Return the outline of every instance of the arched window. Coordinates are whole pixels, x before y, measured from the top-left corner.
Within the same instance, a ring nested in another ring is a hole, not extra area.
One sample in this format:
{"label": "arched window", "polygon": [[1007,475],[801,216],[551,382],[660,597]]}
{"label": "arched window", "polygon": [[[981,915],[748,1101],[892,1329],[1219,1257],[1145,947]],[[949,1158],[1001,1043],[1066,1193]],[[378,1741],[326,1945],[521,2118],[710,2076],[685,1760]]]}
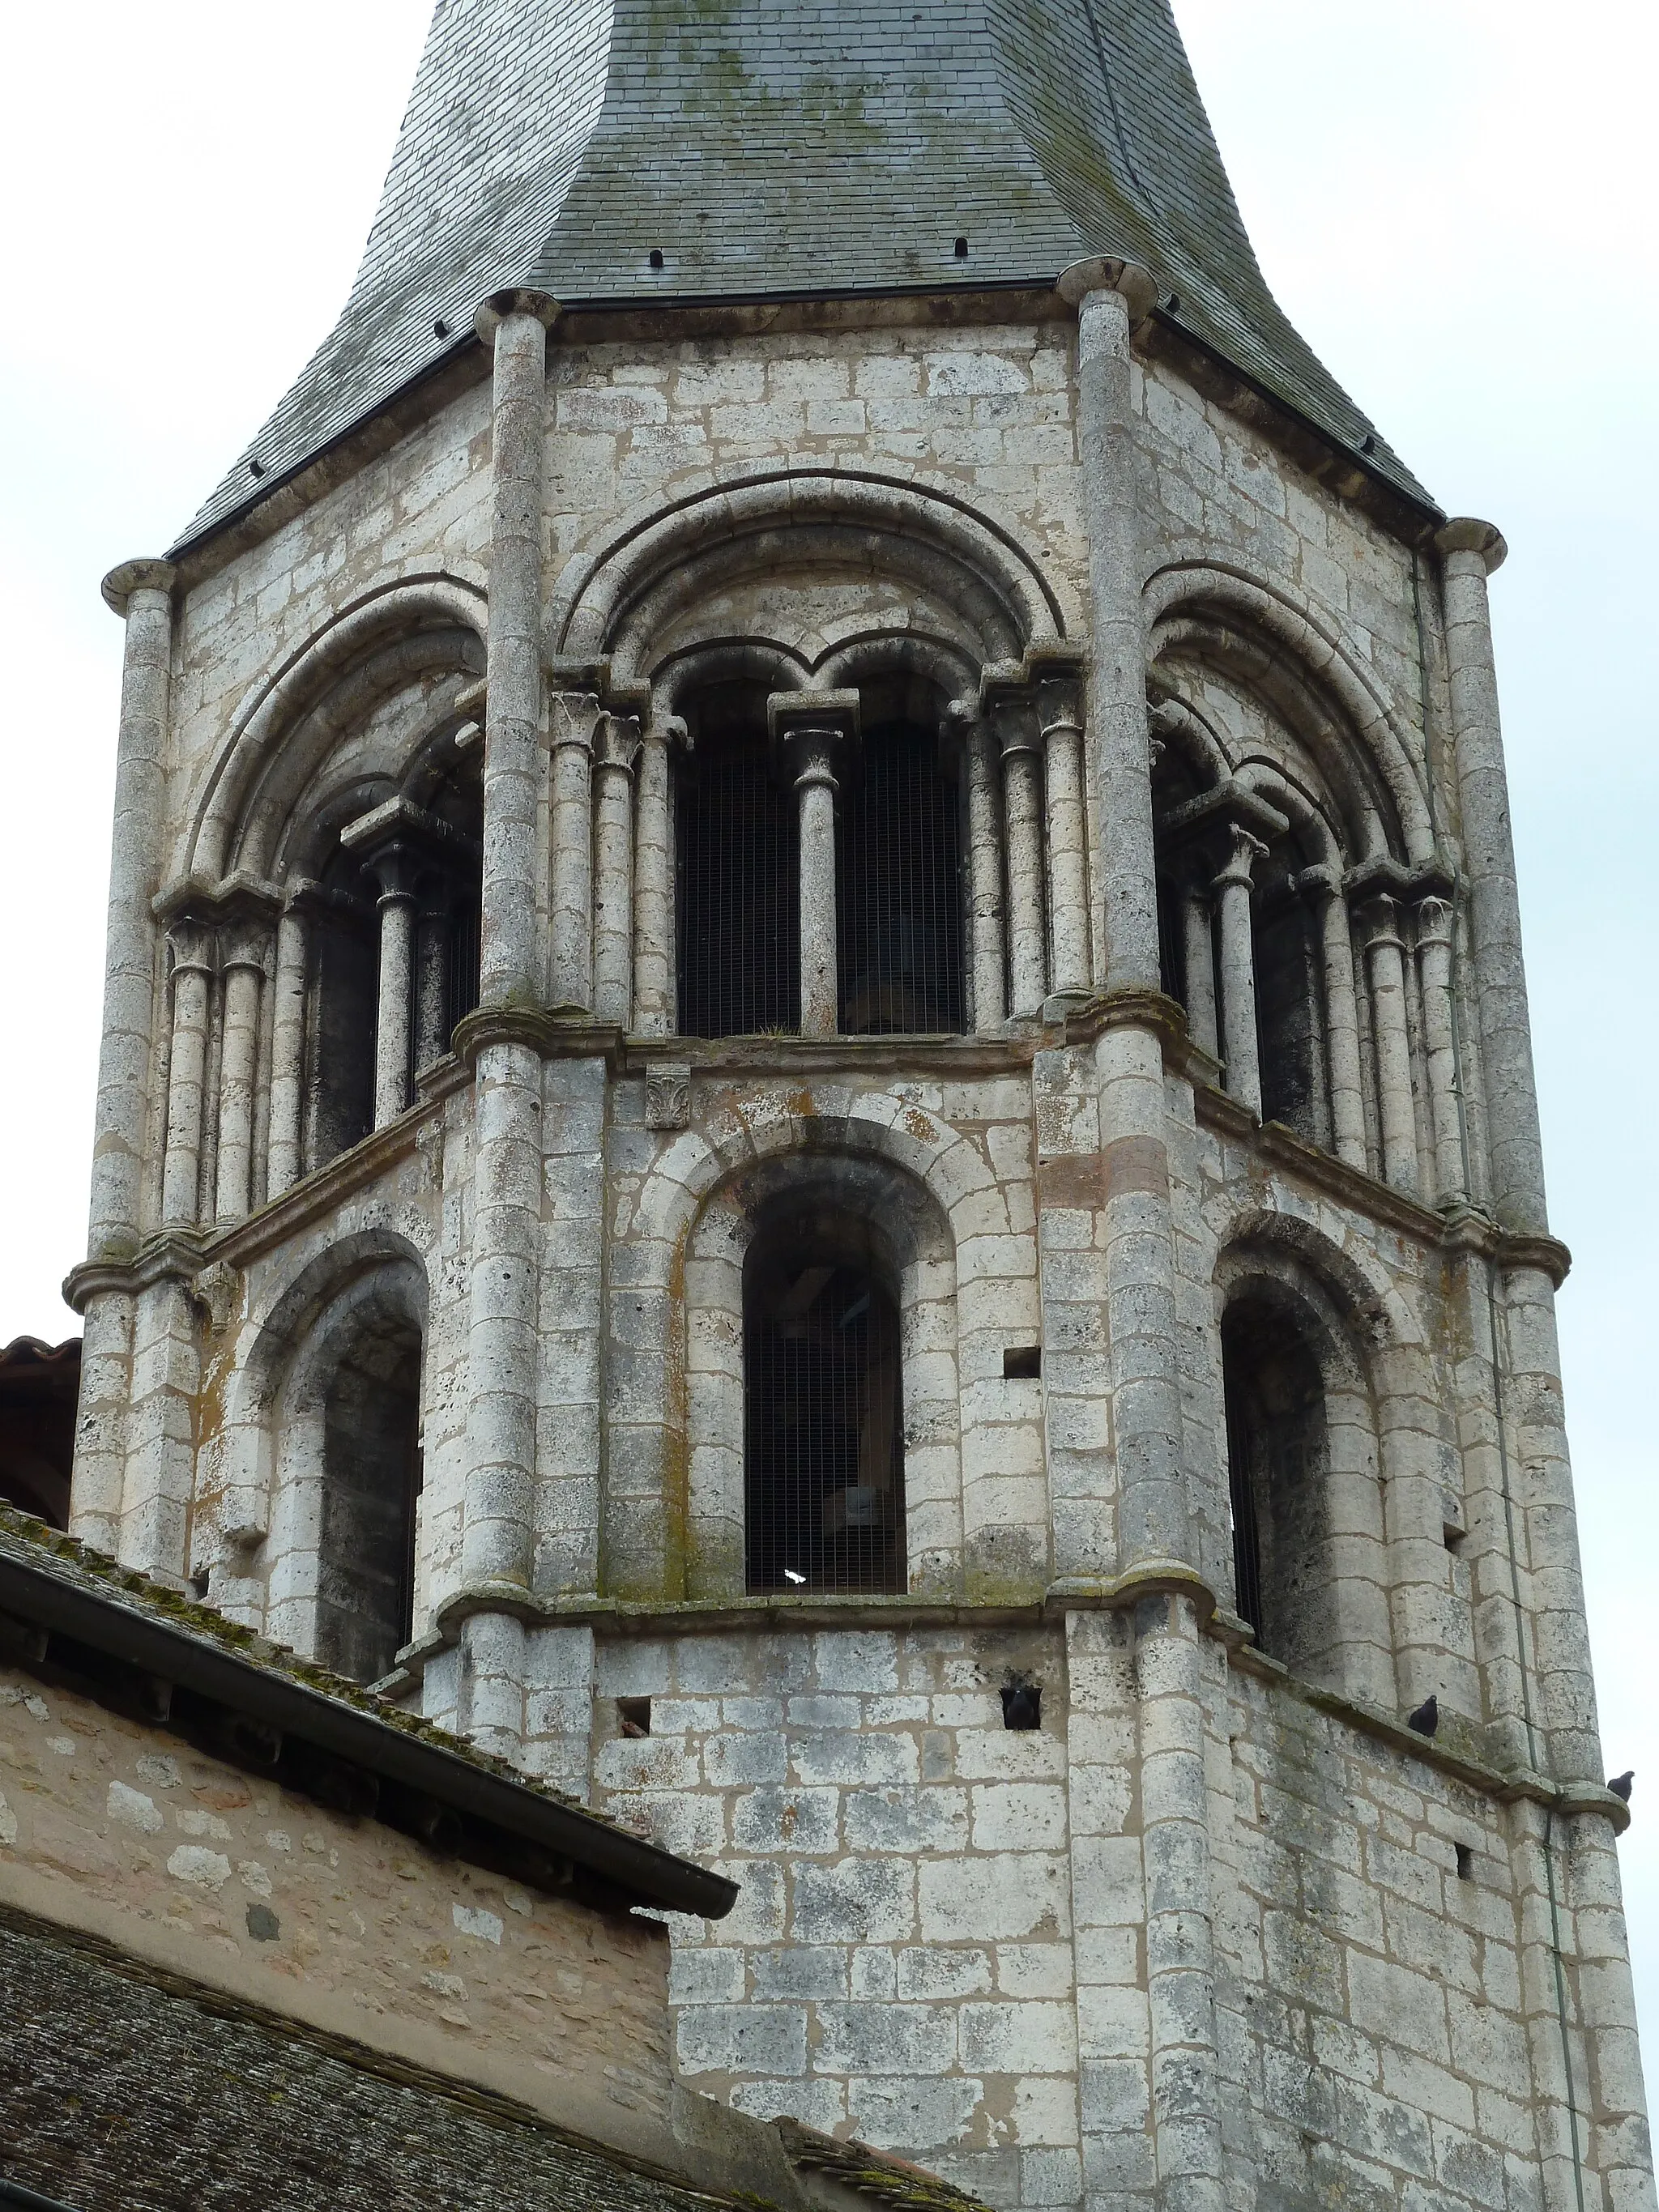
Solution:
{"label": "arched window", "polygon": [[840,977],[840,1027],[848,1034],[960,1032],[965,1021],[958,796],[941,769],[939,738],[927,729],[899,721],[867,731],[854,787],[843,804],[837,840],[837,933]]}
{"label": "arched window", "polygon": [[745,1540],[747,1588],[755,1592],[815,1589],[902,1591],[906,1586],[900,1336],[896,1304],[866,1243],[852,1224],[798,1219],[780,1221],[755,1238],[744,1269]]}
{"label": "arched window", "polygon": [[397,1650],[410,1639],[413,1618],[417,1499],[422,1487],[421,1389],[422,1339],[417,1324],[392,1299],[369,1298],[349,1316],[322,1400],[323,1471],[315,1649],[319,1662],[358,1681],[373,1682],[391,1670]]}
{"label": "arched window", "polygon": [[747,684],[714,685],[696,704],[694,749],[678,769],[676,815],[678,1029],[684,1035],[711,1037],[795,1030],[799,1025],[799,811],[769,754],[764,726],[764,692]]}
{"label": "arched window", "polygon": [[1221,1328],[1237,1611],[1254,1627],[1260,1648],[1291,1665],[1304,1665],[1328,1653],[1338,1641],[1328,1507],[1328,1435],[1324,1383],[1317,1359],[1289,1304],[1253,1294],[1229,1304]]}

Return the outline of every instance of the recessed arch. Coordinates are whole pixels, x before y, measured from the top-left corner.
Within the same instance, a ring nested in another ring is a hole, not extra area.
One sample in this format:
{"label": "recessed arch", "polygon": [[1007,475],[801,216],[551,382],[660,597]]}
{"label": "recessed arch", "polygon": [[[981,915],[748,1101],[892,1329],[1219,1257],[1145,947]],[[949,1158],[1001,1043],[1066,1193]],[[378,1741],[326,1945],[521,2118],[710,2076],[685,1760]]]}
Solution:
{"label": "recessed arch", "polygon": [[[343,683],[360,706],[374,694],[352,689],[353,671],[378,665],[386,682],[431,665],[430,654],[447,650],[459,665],[480,672],[488,611],[483,590],[452,575],[440,574],[401,579],[354,602],[309,637],[245,697],[210,766],[174,872],[215,884],[227,873],[251,799],[296,729],[325,706],[329,694]],[[337,720],[326,712],[312,733],[323,752]],[[434,633],[448,635],[447,647],[417,642]]]}
{"label": "recessed arch", "polygon": [[1436,838],[1416,740],[1399,720],[1372,678],[1310,606],[1225,563],[1193,558],[1154,571],[1144,589],[1151,666],[1179,636],[1259,690],[1313,752],[1340,796],[1356,832],[1371,822],[1370,842],[1350,856],[1354,861],[1397,844],[1398,856],[1414,865],[1433,857]]}
{"label": "recessed arch", "polygon": [[868,473],[829,470],[770,474],[699,490],[669,507],[643,507],[566,564],[555,588],[547,630],[551,654],[582,660],[611,653],[619,676],[639,677],[651,626],[639,617],[648,602],[659,623],[698,592],[787,548],[796,557],[809,550],[814,538],[834,564],[908,579],[931,591],[960,592],[968,620],[986,623],[1005,643],[999,652],[988,641],[984,658],[1015,657],[1032,644],[1051,642],[1077,629],[1076,611],[1058,585],[1041,573],[1012,536],[968,505],[933,489]]}

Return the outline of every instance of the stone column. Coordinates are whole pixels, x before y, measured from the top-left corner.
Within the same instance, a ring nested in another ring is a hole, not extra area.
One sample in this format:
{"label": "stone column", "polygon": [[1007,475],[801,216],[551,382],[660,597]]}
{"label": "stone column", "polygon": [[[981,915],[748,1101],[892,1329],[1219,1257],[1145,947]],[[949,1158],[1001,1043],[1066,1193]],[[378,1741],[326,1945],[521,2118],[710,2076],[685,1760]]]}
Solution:
{"label": "stone column", "polygon": [[240,1220],[249,1210],[252,1173],[252,1144],[261,1000],[269,933],[264,922],[246,921],[233,925],[226,933],[222,963],[225,978],[215,1216],[218,1223]]}
{"label": "stone column", "polygon": [[1487,598],[1487,579],[1506,556],[1505,541],[1490,524],[1460,517],[1442,526],[1435,540],[1441,553],[1447,651],[1463,860],[1469,883],[1468,905],[1493,1210],[1505,1228],[1543,1233],[1547,1222],[1514,855]]}
{"label": "stone column", "polygon": [[422,894],[416,913],[413,1067],[417,1073],[442,1057],[449,1047],[450,963],[451,905],[448,888],[441,884],[429,884]]}
{"label": "stone column", "polygon": [[556,1006],[586,1010],[593,1006],[593,859],[592,772],[595,740],[603,721],[597,695],[561,691],[553,699],[550,738],[552,757],[552,912],[551,920],[552,1000]]}
{"label": "stone column", "polygon": [[1417,937],[1435,1166],[1435,1202],[1441,1206],[1462,1203],[1467,1197],[1458,1063],[1451,994],[1451,935],[1455,914],[1449,901],[1436,896],[1422,900],[1416,909]]}
{"label": "stone column", "polygon": [[1079,311],[1079,463],[1089,547],[1092,657],[1090,716],[1099,811],[1106,915],[1107,990],[1129,986],[1157,990],[1160,981],[1152,795],[1149,768],[1142,563],[1139,541],[1139,465],[1131,409],[1131,330],[1151,312],[1157,289],[1148,272],[1131,264],[1095,259],[1078,264],[1060,276],[1058,289]]}
{"label": "stone column", "polygon": [[173,1031],[168,1076],[167,1116],[162,1191],[162,1218],[168,1225],[192,1225],[198,1218],[198,1182],[204,1105],[204,1081],[210,1017],[210,994],[213,974],[213,931],[204,923],[186,919],[173,923],[167,933],[173,957]]}
{"label": "stone column", "polygon": [[634,1024],[639,1032],[659,1036],[675,1034],[678,1021],[674,909],[674,854],[671,748],[686,743],[686,724],[678,716],[653,714],[647,722],[641,750],[635,851]]}
{"label": "stone column", "polygon": [[1050,987],[1054,993],[1079,997],[1087,995],[1092,981],[1087,859],[1083,774],[1083,732],[1076,680],[1044,683],[1040,691],[1039,711],[1043,750],[1051,934]]}
{"label": "stone column", "polygon": [[600,720],[598,732],[595,859],[593,1006],[599,1019],[628,1029],[631,1024],[634,892],[634,777],[641,747],[639,722],[634,718],[605,714]]}
{"label": "stone column", "polygon": [[1221,1058],[1215,986],[1213,925],[1211,897],[1206,886],[1191,883],[1182,893],[1183,945],[1188,1030],[1194,1043],[1213,1058]]}
{"label": "stone column", "polygon": [[1262,1111],[1256,1012],[1251,903],[1252,872],[1255,860],[1266,855],[1267,847],[1250,832],[1236,823],[1228,825],[1232,847],[1227,865],[1215,880],[1219,920],[1222,1029],[1226,1091],[1258,1118]]}
{"label": "stone column", "polygon": [[974,708],[966,710],[965,750],[975,1029],[982,1035],[1000,1028],[1006,1013],[1001,846],[998,791],[999,770],[996,743],[988,721]]}
{"label": "stone column", "polygon": [[379,953],[374,1103],[374,1127],[379,1128],[398,1118],[409,1105],[414,978],[416,866],[410,856],[395,848],[379,855],[369,864],[379,882]]}
{"label": "stone column", "polygon": [[1316,902],[1319,917],[1326,1012],[1326,1051],[1330,1086],[1334,1150],[1340,1159],[1363,1170],[1367,1164],[1358,1010],[1349,914],[1339,873],[1333,866],[1306,871],[1297,883]]}
{"label": "stone column", "polygon": [[1419,1182],[1409,1042],[1405,1001],[1403,951],[1394,901],[1381,896],[1369,902],[1363,911],[1378,1083],[1378,1103],[1385,1181],[1398,1188],[1415,1194]]}
{"label": "stone column", "polygon": [[1042,853],[1042,755],[1034,709],[1028,702],[1003,701],[995,708],[995,725],[1001,758],[1012,1014],[1031,1015],[1041,1009],[1047,988]]}
{"label": "stone column", "polygon": [[1139,1696],[1139,1784],[1146,1901],[1145,1932],[1151,2079],[1159,2212],[1217,2212],[1224,2201],[1216,2039],[1212,1905],[1205,1756],[1204,1642],[1191,1596],[1171,1593],[1141,1599],[1133,1612],[1134,1664]]}
{"label": "stone column", "polygon": [[859,743],[859,701],[855,690],[772,694],[768,702],[769,733],[783,753],[787,773],[798,794],[799,811],[800,1033],[805,1036],[834,1036],[840,1020],[836,897],[836,800],[840,787],[836,773]]}
{"label": "stone column", "polygon": [[[1065,272],[1059,289],[1079,304],[1079,459],[1090,562],[1092,669],[1090,714],[1105,907],[1107,1024],[1098,1046],[1107,1328],[1119,1497],[1118,1574],[1188,1561],[1194,1547],[1182,1454],[1157,895],[1139,531],[1139,471],[1131,401],[1130,329],[1152,309],[1157,289],[1145,270],[1097,259]],[[1171,2212],[1221,2212],[1220,2123],[1212,2019],[1214,1971],[1203,1784],[1197,1621],[1188,1598],[1150,1593],[1135,1606],[1133,1631],[1142,1774],[1143,1875],[1150,2041],[1146,2074],[1159,2200]],[[1121,2101],[1114,2084],[1102,2100]]]}
{"label": "stone column", "polygon": [[149,902],[155,889],[165,782],[162,763],[168,727],[173,568],[166,562],[139,560],[125,562],[103,580],[104,599],[126,622],[117,752],[114,817],[106,939],[106,973],[90,1206],[88,1258],[95,1261],[131,1258],[141,1235],[141,1193],[155,1018],[155,929]]}
{"label": "stone column", "polygon": [[295,885],[278,925],[274,988],[267,1188],[270,1198],[278,1196],[300,1179],[309,940],[309,925],[304,908],[295,902],[301,887]]}
{"label": "stone column", "polygon": [[[459,1660],[473,1686],[468,1725],[484,1747],[510,1759],[520,1749],[524,1724],[523,1626],[512,1604],[530,1585],[536,1446],[537,1289],[542,1170],[541,1055],[507,1028],[478,1047],[475,1064],[475,1153],[462,1574],[472,1588],[501,1592],[503,1607],[468,1621]],[[498,293],[478,310],[478,334],[494,350],[491,557],[488,643],[481,944],[481,1015],[539,1006],[544,971],[537,935],[540,776],[543,478],[546,419],[546,332],[557,306],[543,294]]]}
{"label": "stone column", "polygon": [[[142,1194],[155,1022],[155,929],[151,910],[165,785],[162,763],[168,727],[173,568],[160,560],[123,562],[103,580],[103,597],[126,623],[117,749],[114,818],[106,933],[106,971],[88,1222],[88,1260],[93,1265],[130,1261],[143,1237]],[[132,1294],[112,1285],[87,1294],[70,1520],[73,1532],[101,1550],[114,1551],[121,1507],[133,1319]]]}
{"label": "stone column", "polygon": [[544,971],[537,942],[538,832],[541,787],[543,498],[547,330],[559,309],[545,294],[514,291],[495,295],[477,310],[477,334],[494,353],[490,571],[487,646],[487,702],[483,778],[484,844],[481,927],[481,1004],[540,1004]]}

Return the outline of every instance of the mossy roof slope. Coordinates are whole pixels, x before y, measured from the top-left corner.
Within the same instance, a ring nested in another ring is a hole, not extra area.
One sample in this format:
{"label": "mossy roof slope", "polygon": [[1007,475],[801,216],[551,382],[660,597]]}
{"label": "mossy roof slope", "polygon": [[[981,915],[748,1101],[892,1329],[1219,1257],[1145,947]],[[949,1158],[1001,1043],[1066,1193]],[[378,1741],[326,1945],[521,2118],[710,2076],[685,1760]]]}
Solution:
{"label": "mossy roof slope", "polygon": [[1047,284],[1071,263],[1099,253],[1144,261],[1160,283],[1161,313],[1418,502],[1429,498],[1291,325],[1267,289],[1242,222],[1167,0],[440,0],[364,258],[341,319],[264,428],[191,524],[181,547],[246,509],[465,340],[478,299],[508,284],[539,286],[568,306],[697,302]]}

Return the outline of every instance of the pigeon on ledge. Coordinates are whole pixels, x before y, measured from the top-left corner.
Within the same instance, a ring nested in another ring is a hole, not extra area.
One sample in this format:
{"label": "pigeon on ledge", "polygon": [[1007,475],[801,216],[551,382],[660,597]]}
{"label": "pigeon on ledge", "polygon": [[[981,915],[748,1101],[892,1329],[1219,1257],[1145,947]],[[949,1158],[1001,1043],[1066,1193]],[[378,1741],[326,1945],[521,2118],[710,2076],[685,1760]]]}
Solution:
{"label": "pigeon on ledge", "polygon": [[1423,1736],[1431,1738],[1436,1733],[1438,1723],[1438,1707],[1437,1696],[1431,1693],[1420,1705],[1407,1717],[1407,1726]]}
{"label": "pigeon on ledge", "polygon": [[1633,1782],[1633,1770],[1630,1770],[1608,1780],[1607,1785],[1609,1791],[1628,1805],[1631,1798]]}

